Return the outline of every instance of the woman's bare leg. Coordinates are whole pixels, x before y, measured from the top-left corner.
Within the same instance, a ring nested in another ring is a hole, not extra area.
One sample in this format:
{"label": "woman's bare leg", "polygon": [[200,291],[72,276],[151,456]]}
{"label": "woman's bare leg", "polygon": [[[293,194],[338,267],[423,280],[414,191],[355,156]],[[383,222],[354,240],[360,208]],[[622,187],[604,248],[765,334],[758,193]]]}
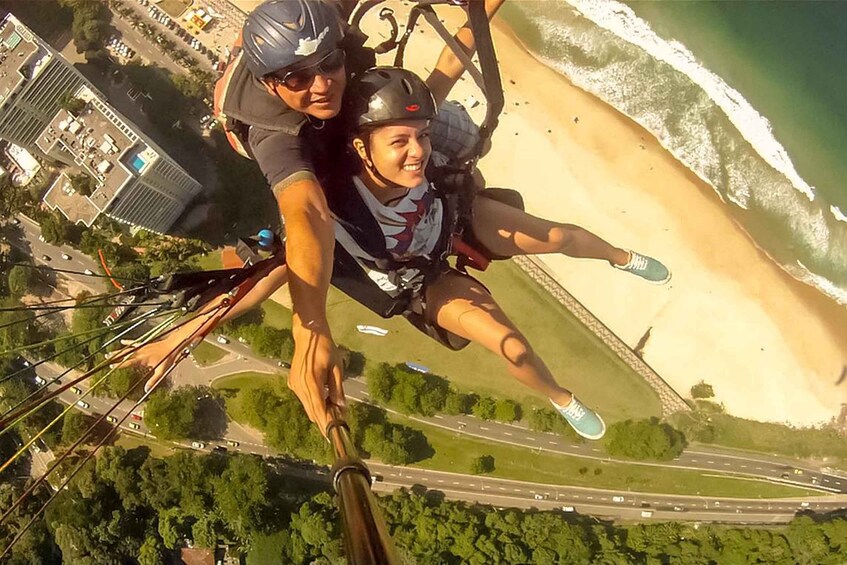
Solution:
{"label": "woman's bare leg", "polygon": [[629,252],[613,246],[594,234],[576,225],[558,223],[535,217],[523,211],[487,197],[477,196],[473,204],[473,225],[474,234],[481,243],[495,255],[511,257],[516,255],[562,253],[572,257],[600,259],[619,266],[624,265],[629,261]]}
{"label": "woman's bare leg", "polygon": [[557,383],[544,363],[536,354],[522,334],[513,324],[482,285],[471,278],[454,273],[447,273],[428,286],[426,297],[431,322],[449,331],[481,345],[504,359],[511,374],[522,383],[546,396],[561,406],[567,405],[572,397],[571,392]]}

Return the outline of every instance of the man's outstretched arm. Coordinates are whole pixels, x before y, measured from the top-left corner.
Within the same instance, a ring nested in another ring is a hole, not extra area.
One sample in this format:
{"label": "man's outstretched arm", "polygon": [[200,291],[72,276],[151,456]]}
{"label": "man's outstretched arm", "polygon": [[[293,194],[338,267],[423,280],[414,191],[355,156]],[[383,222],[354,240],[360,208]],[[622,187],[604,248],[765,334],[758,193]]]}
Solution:
{"label": "man's outstretched arm", "polygon": [[326,315],[326,299],[332,272],[334,245],[333,221],[323,191],[314,176],[309,173],[302,173],[294,180],[287,180],[285,186],[274,186],[280,211],[284,219],[286,236],[286,257],[289,285],[293,306],[292,329],[295,345],[288,384],[302,402],[310,419],[325,433],[328,421],[327,398],[334,404],[343,407],[342,368],[340,356],[332,338]]}

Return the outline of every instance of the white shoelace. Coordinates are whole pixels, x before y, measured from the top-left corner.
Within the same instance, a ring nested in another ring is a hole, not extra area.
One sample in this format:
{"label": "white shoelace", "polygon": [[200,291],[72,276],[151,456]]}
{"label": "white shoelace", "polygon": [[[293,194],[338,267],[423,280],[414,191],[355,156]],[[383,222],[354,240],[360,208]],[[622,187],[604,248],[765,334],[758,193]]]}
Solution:
{"label": "white shoelace", "polygon": [[586,413],[585,408],[574,398],[569,405],[563,409],[567,414],[576,420],[580,420]]}
{"label": "white shoelace", "polygon": [[646,269],[648,263],[647,259],[643,256],[634,252],[631,252],[630,260],[626,266],[627,270],[642,270]]}

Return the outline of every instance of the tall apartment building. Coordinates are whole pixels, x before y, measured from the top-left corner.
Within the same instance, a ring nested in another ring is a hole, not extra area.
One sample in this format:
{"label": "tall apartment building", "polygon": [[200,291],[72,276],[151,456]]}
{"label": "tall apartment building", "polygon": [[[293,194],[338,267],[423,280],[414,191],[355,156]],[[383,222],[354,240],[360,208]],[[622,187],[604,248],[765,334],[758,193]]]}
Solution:
{"label": "tall apartment building", "polygon": [[[201,189],[201,185],[136,126],[121,116],[108,104],[103,95],[61,56],[10,13],[0,23],[0,138],[67,165],[71,174],[86,173],[96,181],[96,189],[88,197],[75,191],[66,175],[61,175],[44,197],[45,203],[53,209],[59,209],[69,220],[90,225],[101,212],[117,220],[160,233],[166,233]],[[68,94],[86,103],[77,116],[60,107],[60,99]]]}

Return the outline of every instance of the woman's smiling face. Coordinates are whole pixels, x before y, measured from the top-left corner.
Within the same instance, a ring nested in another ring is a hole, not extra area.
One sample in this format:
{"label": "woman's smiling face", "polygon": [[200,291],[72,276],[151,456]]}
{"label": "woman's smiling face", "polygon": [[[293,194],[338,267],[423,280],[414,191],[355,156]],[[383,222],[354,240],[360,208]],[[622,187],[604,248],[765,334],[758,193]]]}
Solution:
{"label": "woman's smiling face", "polygon": [[[432,151],[429,132],[429,120],[409,120],[375,128],[371,131],[367,139],[353,144],[360,158],[367,163],[368,157],[375,168],[382,176],[399,186],[413,188],[423,183],[425,179],[424,172]],[[365,149],[365,143],[369,144],[369,156]]]}

